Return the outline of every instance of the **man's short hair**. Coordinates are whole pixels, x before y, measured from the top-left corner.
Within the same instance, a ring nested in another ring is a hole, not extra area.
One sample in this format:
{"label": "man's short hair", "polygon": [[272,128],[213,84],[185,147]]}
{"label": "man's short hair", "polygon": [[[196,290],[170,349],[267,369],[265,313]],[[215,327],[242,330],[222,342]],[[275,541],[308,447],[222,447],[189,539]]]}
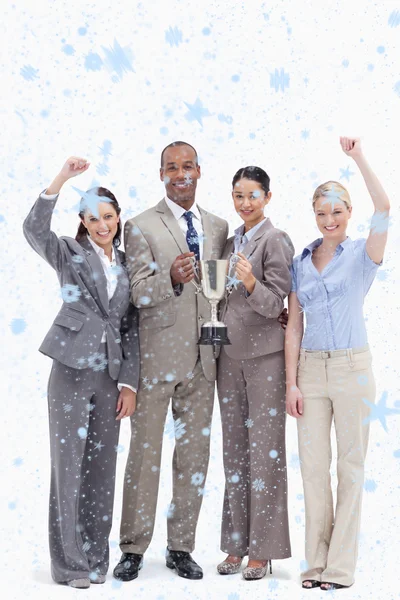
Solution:
{"label": "man's short hair", "polygon": [[195,156],[196,164],[198,164],[198,155],[196,149],[190,144],[186,142],[182,141],[175,141],[170,144],[166,146],[163,150],[161,154],[161,168],[163,168],[163,164],[164,154],[166,150],[172,147],[179,146],[187,146],[193,149]]}

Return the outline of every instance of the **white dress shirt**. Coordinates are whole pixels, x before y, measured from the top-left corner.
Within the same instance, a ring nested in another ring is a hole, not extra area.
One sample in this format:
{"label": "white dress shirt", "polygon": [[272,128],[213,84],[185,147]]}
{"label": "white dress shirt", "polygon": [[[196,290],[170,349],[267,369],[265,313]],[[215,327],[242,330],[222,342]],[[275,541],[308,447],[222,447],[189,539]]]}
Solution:
{"label": "white dress shirt", "polygon": [[[176,203],[165,196],[165,200],[167,204],[177,221],[180,228],[184,235],[186,240],[186,236],[188,229],[188,225],[184,215],[187,211]],[[203,229],[200,212],[196,204],[193,204],[189,210],[193,213],[193,225],[197,233],[199,242],[199,247],[200,259],[202,259],[203,253],[204,232]]]}
{"label": "white dress shirt", "polygon": [[[112,248],[112,257],[111,262],[102,248],[92,240],[88,233],[87,238],[98,256],[103,268],[107,283],[107,288],[108,300],[110,301],[116,289],[118,281],[116,266],[117,268],[114,245]],[[48,195],[44,192],[40,195],[43,199],[54,200],[59,194]],[[123,387],[127,387],[136,393],[136,389],[129,385],[124,383],[118,383],[118,388],[120,392]],[[106,343],[106,332],[104,331],[101,341],[101,343]]]}

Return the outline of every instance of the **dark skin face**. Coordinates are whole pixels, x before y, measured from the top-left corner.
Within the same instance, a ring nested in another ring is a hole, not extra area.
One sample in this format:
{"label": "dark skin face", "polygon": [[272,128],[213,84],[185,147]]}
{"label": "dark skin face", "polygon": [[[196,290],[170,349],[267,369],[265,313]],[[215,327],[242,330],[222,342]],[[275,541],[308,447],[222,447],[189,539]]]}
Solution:
{"label": "dark skin face", "polygon": [[177,204],[188,211],[195,201],[195,194],[197,185],[197,181],[201,175],[201,170],[196,160],[196,155],[193,149],[188,146],[183,145],[168,148],[164,153],[163,161],[163,165],[160,170],[160,179],[164,182],[167,196]]}

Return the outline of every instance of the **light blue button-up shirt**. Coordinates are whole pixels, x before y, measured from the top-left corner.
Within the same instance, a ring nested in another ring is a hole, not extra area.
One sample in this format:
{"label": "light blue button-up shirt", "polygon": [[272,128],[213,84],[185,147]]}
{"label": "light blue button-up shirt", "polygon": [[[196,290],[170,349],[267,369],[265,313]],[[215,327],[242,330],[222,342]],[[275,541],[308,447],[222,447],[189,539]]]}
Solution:
{"label": "light blue button-up shirt", "polygon": [[359,239],[354,241],[348,238],[337,247],[333,258],[319,274],[312,261],[312,251],[322,243],[322,238],[316,240],[304,249],[301,255],[295,257],[291,270],[292,274],[292,291],[296,292],[300,304],[306,316],[306,325],[301,347],[307,350],[331,350],[364,347],[367,343],[367,335],[363,313],[363,303],[380,265],[373,262],[366,252],[366,239]]}

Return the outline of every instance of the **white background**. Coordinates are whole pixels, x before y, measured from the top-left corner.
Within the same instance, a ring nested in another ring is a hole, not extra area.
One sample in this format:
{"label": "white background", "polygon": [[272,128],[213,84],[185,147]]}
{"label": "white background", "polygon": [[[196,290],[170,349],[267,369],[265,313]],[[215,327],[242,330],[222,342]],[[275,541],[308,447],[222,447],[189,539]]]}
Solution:
{"label": "white background", "polygon": [[[90,170],[71,184],[86,190],[94,180],[113,190],[122,205],[124,220],[155,204],[164,194],[158,175],[160,150],[174,139],[185,139],[198,149],[203,175],[198,187],[198,204],[230,220],[231,230],[239,224],[230,196],[230,181],[238,168],[253,163],[266,169],[271,178],[272,200],[267,210],[273,224],[289,232],[297,252],[318,236],[309,200],[316,185],[334,178],[348,186],[354,207],[348,235],[356,239],[366,234],[373,206],[355,166],[340,150],[339,135],[361,135],[366,155],[391,197],[393,212],[385,261],[366,301],[365,310],[379,399],[386,390],[388,407],[400,409],[398,376],[399,336],[398,167],[400,152],[400,1],[279,2],[187,0],[143,2],[52,2],[24,0],[2,6],[1,204],[0,213],[1,252],[2,444],[0,507],[1,595],[8,600],[25,598],[182,599],[254,599],[324,597],[324,591],[301,591],[299,574],[303,557],[304,515],[295,422],[288,419],[287,446],[292,559],[273,563],[273,574],[258,582],[244,582],[239,575],[221,578],[214,567],[223,557],[218,547],[223,488],[220,423],[217,402],[212,433],[212,455],[194,557],[206,571],[203,581],[186,582],[164,567],[166,531],[165,514],[170,499],[172,440],[166,432],[156,530],[139,580],[121,585],[110,576],[105,584],[83,592],[56,585],[50,579],[47,540],[47,506],[49,470],[46,388],[51,361],[36,351],[61,303],[56,274],[25,244],[21,224],[40,191],[47,186],[69,155],[82,155],[93,163]],[[377,420],[372,423],[367,468],[356,584],[349,590],[334,593],[350,598],[398,599],[399,523],[400,415],[387,417],[388,433]],[[122,423],[114,524],[111,537],[111,569],[119,558],[118,540],[123,474],[129,439],[129,422]],[[80,196],[67,185],[61,195],[52,227],[59,234],[74,235],[77,225],[76,206]],[[126,70],[117,70],[116,47],[124,53]],[[187,107],[197,103],[204,111],[197,121]],[[101,148],[111,142],[111,153],[103,158]],[[348,165],[354,176],[339,179]]]}

